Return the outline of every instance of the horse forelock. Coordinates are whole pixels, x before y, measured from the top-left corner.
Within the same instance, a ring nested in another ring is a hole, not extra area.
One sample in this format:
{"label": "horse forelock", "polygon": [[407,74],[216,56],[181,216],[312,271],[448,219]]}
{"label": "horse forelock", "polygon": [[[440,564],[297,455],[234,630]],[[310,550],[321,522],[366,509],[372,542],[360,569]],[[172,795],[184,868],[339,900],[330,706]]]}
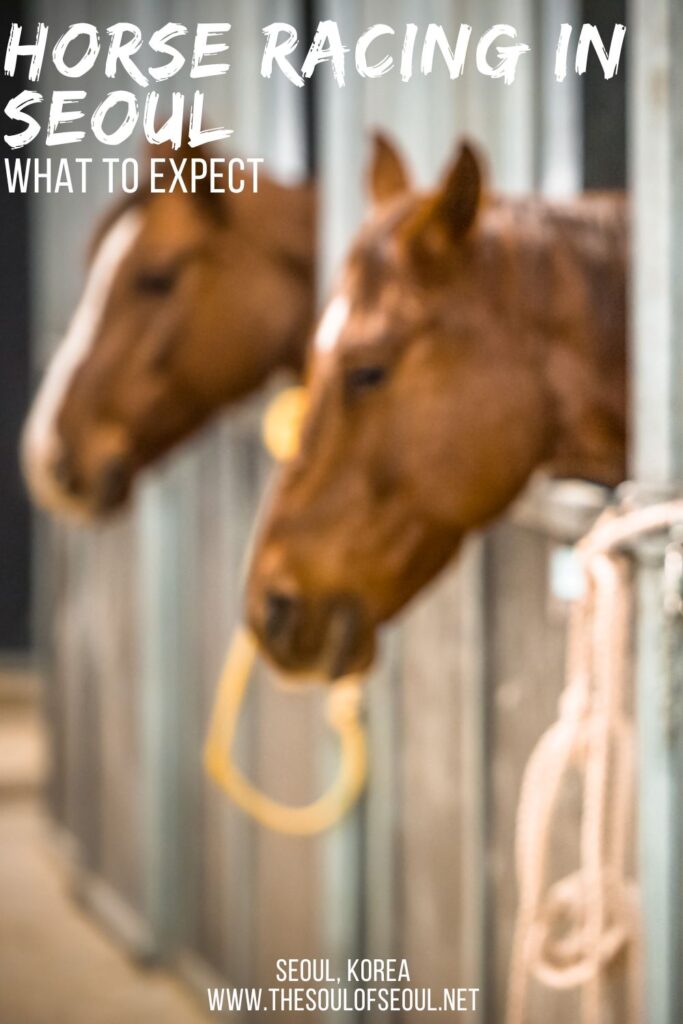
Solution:
{"label": "horse forelock", "polygon": [[329,354],[337,345],[353,308],[371,306],[380,299],[383,284],[391,277],[391,258],[400,228],[413,211],[414,202],[407,203],[403,200],[398,203],[392,203],[388,211],[383,211],[379,218],[369,222],[349,256],[339,284],[333,293],[321,316],[315,335],[315,347],[318,352]]}

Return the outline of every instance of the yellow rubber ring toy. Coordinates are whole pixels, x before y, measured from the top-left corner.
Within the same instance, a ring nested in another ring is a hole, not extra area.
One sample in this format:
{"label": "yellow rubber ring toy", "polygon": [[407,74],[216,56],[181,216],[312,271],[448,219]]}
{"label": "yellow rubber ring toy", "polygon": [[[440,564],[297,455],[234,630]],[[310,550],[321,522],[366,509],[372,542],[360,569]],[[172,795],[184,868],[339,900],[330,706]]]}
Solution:
{"label": "yellow rubber ring toy", "polygon": [[[252,635],[242,627],[235,634],[220,678],[204,750],[204,770],[245,813],[265,827],[289,835],[310,836],[323,832],[338,823],[356,803],[365,786],[367,774],[367,747],[365,731],[361,718],[361,678],[350,676],[332,685],[328,699],[327,714],[330,726],[338,734],[340,743],[340,766],[335,780],[323,795],[308,805],[300,806],[287,805],[270,798],[245,778],[233,760],[233,749],[240,712],[257,656],[257,645]],[[263,434],[266,447],[277,461],[292,459],[298,450],[301,426],[309,401],[305,387],[286,389],[274,399],[264,415]]]}
{"label": "yellow rubber ring toy", "polygon": [[270,798],[246,779],[233,760],[233,748],[240,711],[257,655],[256,643],[250,633],[241,628],[235,636],[221,677],[204,751],[204,766],[207,773],[245,813],[269,829],[291,835],[314,835],[330,828],[340,821],[353,806],[364,789],[367,771],[367,756],[365,732],[360,718],[361,688],[357,676],[332,684],[327,709],[330,726],[340,736],[341,762],[336,779],[322,796],[306,806],[290,806]]}

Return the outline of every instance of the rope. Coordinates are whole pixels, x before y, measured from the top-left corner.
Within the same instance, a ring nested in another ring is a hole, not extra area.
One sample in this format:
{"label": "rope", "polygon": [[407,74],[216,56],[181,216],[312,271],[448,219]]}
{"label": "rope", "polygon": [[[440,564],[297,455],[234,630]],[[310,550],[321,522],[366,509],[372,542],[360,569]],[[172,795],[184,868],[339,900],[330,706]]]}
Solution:
{"label": "rope", "polygon": [[[573,606],[570,619],[566,679],[556,722],[542,735],[528,762],[522,784],[518,812],[515,856],[519,895],[509,977],[507,1024],[525,1024],[531,978],[553,990],[581,989],[581,1024],[599,1024],[603,1017],[606,978],[619,957],[625,957],[630,991],[625,1024],[642,1022],[640,934],[637,887],[629,873],[628,854],[633,812],[634,782],[633,725],[626,707],[629,678],[629,628],[631,612],[631,565],[624,547],[646,533],[668,529],[683,521],[683,501],[674,501],[619,514],[609,509],[577,547],[584,580],[584,593]],[[548,886],[546,882],[552,826],[564,780],[571,771],[579,773],[583,787],[578,871]]]}
{"label": "rope", "polygon": [[[334,683],[330,689],[326,709],[328,723],[340,740],[340,763],[337,775],[325,794],[306,806],[291,806],[272,799],[249,781],[234,762],[233,750],[240,713],[257,657],[257,644],[251,633],[239,628],[234,636],[220,677],[204,750],[204,767],[206,772],[242,810],[264,827],[289,835],[311,836],[329,829],[339,822],[355,804],[364,788],[367,774],[367,746],[365,732],[361,719],[361,678],[350,676]],[[295,455],[306,404],[305,388],[296,387],[285,390],[275,397],[264,417],[263,433],[266,446],[277,461],[287,461]]]}

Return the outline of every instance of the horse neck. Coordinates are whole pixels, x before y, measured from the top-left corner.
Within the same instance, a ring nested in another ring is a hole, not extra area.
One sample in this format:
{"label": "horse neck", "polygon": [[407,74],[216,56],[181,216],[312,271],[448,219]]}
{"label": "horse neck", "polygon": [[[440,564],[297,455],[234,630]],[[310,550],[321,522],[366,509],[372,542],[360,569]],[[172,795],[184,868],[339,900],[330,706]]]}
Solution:
{"label": "horse neck", "polygon": [[542,465],[550,474],[595,480],[612,486],[623,480],[626,470],[626,372],[628,231],[625,198],[617,194],[580,197],[562,206],[542,200],[506,201],[499,206],[499,236],[510,289],[509,296],[518,337],[528,339],[546,398],[548,444]]}
{"label": "horse neck", "polygon": [[315,314],[316,290],[316,192],[312,182],[290,187],[280,185],[267,178],[261,178],[258,193],[244,195],[240,210],[245,229],[259,239],[286,278],[292,294],[298,298],[288,305],[289,321],[283,322],[283,336],[278,367],[289,369],[299,374],[303,371],[307,346]]}

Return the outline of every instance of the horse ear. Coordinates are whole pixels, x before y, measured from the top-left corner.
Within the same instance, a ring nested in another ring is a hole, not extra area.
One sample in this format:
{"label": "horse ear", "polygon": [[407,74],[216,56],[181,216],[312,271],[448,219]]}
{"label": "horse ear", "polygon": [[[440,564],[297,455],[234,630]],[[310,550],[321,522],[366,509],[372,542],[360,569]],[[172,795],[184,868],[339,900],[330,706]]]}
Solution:
{"label": "horse ear", "polygon": [[451,166],[439,191],[431,215],[438,219],[453,238],[459,239],[466,235],[474,223],[481,203],[483,187],[483,179],[482,162],[476,150],[469,141],[464,140],[460,145],[456,158]]}
{"label": "horse ear", "polygon": [[376,130],[373,135],[373,148],[368,175],[371,195],[374,203],[382,203],[408,190],[410,184],[409,177],[405,164],[397,149],[384,133]]}

